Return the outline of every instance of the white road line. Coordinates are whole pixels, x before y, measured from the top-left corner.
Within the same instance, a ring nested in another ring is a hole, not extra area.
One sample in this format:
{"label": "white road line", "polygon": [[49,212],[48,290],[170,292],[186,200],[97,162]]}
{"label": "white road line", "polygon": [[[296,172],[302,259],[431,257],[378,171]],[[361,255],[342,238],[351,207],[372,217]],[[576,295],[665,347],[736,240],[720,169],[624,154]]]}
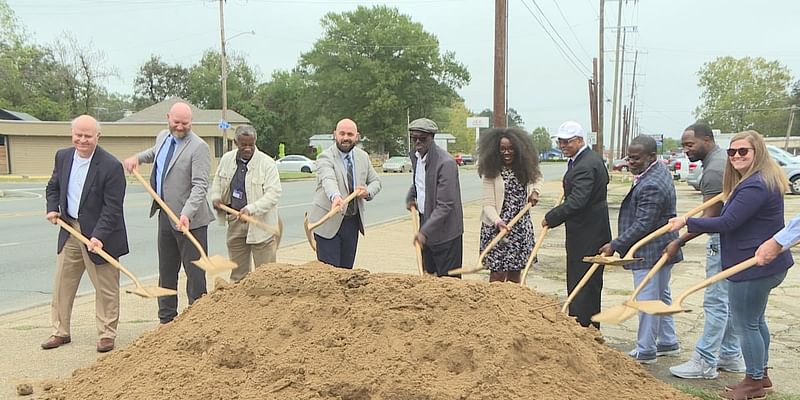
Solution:
{"label": "white road line", "polygon": [[12,242],[10,243],[0,243],[0,247],[5,247],[14,246],[22,244],[21,242]]}

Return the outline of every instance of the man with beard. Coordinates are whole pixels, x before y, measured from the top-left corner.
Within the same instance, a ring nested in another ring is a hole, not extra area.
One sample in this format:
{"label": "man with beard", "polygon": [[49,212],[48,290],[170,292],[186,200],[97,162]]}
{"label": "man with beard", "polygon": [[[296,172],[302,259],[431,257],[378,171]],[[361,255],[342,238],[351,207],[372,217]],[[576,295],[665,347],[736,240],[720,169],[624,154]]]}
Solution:
{"label": "man with beard", "polygon": [[[158,214],[159,287],[177,289],[179,271],[182,264],[187,277],[187,296],[190,304],[206,293],[206,279],[204,271],[191,262],[200,258],[199,252],[181,232],[181,227],[187,227],[207,253],[207,226],[213,219],[212,211],[206,198],[210,165],[209,145],[192,131],[192,110],[188,104],[179,101],[171,107],[167,115],[169,129],[161,131],[157,136],[154,146],[124,160],[124,167],[128,172],[138,169],[139,163],[154,163],[150,178],[150,184],[173,211],[180,215],[178,225],[173,225],[165,211]],[[158,297],[159,319],[162,324],[171,322],[177,315],[178,295]],[[151,218],[160,208],[154,200],[150,213]]]}
{"label": "man with beard", "polygon": [[[687,362],[670,368],[670,372],[675,376],[687,379],[715,379],[718,375],[717,369],[739,373],[746,372],[738,337],[734,333],[730,318],[730,311],[728,299],[728,280],[722,280],[705,288],[703,306],[705,318],[703,333],[696,344],[694,353]],[[705,202],[723,191],[723,175],[727,161],[726,153],[715,142],[712,130],[709,125],[703,122],[698,122],[685,129],[681,140],[684,152],[692,163],[702,159],[703,167],[703,175],[700,182],[700,188]],[[719,233],[711,233],[707,242],[706,275],[710,277],[720,272],[722,265]],[[672,257],[688,241],[700,235],[696,233],[685,233],[679,238],[674,240],[668,245],[666,250]],[[702,217],[718,217],[722,209],[721,202],[704,210]]]}
{"label": "man with beard", "polygon": [[[336,267],[352,269],[355,259],[359,232],[364,235],[365,204],[381,191],[381,182],[372,165],[368,154],[357,146],[360,136],[355,122],[349,119],[343,119],[337,123],[334,133],[335,145],[328,148],[317,157],[316,167],[317,186],[308,218],[310,222],[317,221],[333,208],[343,206],[341,211],[314,230],[314,235],[316,242],[318,260]],[[356,198],[344,205],[344,198],[353,192],[357,192]]]}
{"label": "man with beard", "polygon": [[[256,147],[256,129],[249,125],[243,125],[236,128],[234,135],[234,142],[238,148],[225,153],[220,160],[210,191],[211,203],[218,209],[217,218],[228,223],[226,239],[229,257],[238,265],[231,273],[231,280],[237,282],[244,278],[250,271],[252,259],[256,267],[276,261],[276,252],[281,234],[274,234],[256,226],[252,226],[242,220],[241,215],[249,216],[267,225],[278,228],[279,220],[277,207],[282,191],[279,175],[275,161]],[[240,217],[231,216],[219,208],[223,204],[240,212]]]}
{"label": "man with beard", "polygon": [[[601,254],[609,256],[617,251],[623,257],[633,245],[648,234],[665,225],[672,218],[676,216],[676,193],[671,175],[664,164],[659,161],[656,156],[657,146],[655,139],[643,134],[633,139],[628,149],[628,164],[631,172],[634,176],[632,187],[620,205],[618,225],[619,236],[599,249]],[[642,364],[656,363],[657,354],[678,354],[679,348],[672,316],[660,316],[640,313],[636,348],[628,354]],[[647,243],[638,250],[634,256],[644,258],[641,261],[625,265],[625,269],[632,270],[634,287],[638,287],[650,270],[658,261],[667,245],[678,237],[677,232],[670,232]],[[680,249],[676,255],[668,260],[638,294],[636,301],[659,300],[671,305],[671,295],[669,285],[672,266],[683,259]]]}

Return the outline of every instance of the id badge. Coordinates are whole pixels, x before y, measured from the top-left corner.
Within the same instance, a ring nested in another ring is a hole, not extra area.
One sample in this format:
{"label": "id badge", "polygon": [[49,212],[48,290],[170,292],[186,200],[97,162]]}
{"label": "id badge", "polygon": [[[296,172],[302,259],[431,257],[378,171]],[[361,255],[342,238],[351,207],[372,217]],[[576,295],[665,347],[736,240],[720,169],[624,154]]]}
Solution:
{"label": "id badge", "polygon": [[238,189],[234,189],[232,193],[232,197],[236,199],[242,199],[243,195],[242,191]]}

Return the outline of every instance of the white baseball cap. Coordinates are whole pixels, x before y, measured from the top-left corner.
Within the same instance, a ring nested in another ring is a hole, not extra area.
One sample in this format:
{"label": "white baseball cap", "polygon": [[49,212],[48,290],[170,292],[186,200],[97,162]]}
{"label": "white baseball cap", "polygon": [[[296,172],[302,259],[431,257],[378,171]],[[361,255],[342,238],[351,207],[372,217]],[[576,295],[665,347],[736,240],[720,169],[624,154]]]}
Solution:
{"label": "white baseball cap", "polygon": [[554,137],[558,139],[569,139],[577,137],[585,138],[585,134],[583,129],[579,123],[572,121],[567,121],[560,125],[558,129],[557,133]]}

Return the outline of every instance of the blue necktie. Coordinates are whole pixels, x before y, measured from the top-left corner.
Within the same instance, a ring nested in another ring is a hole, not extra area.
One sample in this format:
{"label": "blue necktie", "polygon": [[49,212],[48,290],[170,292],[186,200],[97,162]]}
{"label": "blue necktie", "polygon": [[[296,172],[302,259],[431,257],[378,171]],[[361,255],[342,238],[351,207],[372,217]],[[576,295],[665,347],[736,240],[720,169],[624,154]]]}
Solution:
{"label": "blue necktie", "polygon": [[569,159],[568,162],[568,171],[572,169],[574,161],[573,159]]}
{"label": "blue necktie", "polygon": [[166,157],[163,165],[159,167],[159,171],[161,175],[160,178],[160,186],[161,190],[159,194],[163,199],[163,189],[164,183],[166,176],[166,171],[169,165],[174,153],[176,143],[174,137],[170,137],[169,142],[169,147],[167,151]]}

